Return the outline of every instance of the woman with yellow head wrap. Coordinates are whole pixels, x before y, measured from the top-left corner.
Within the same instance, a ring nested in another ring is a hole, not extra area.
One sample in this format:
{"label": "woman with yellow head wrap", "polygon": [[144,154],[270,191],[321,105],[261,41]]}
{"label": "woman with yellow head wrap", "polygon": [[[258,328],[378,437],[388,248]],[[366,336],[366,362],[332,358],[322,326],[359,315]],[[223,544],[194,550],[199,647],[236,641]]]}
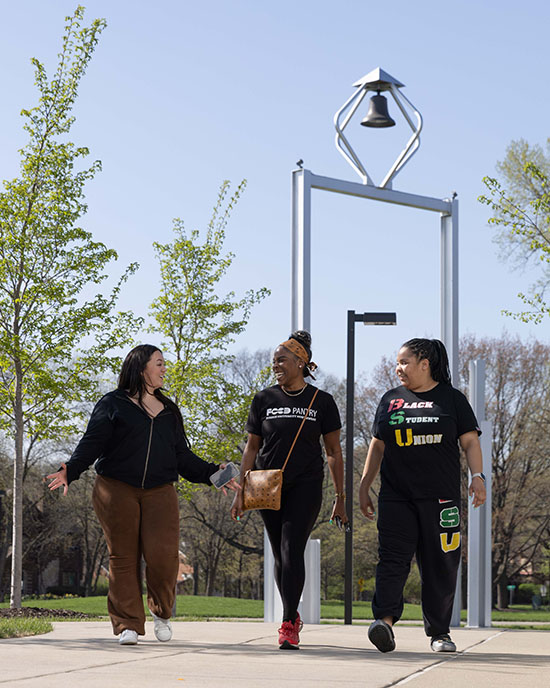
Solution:
{"label": "woman with yellow head wrap", "polygon": [[[311,359],[311,338],[308,332],[297,331],[275,349],[273,357],[273,370],[277,384],[257,393],[252,401],[247,424],[248,438],[241,465],[241,477],[249,470],[282,468],[304,416],[307,416],[285,469],[280,510],[260,510],[270,540],[275,561],[275,576],[283,603],[283,618],[279,633],[279,649],[298,649],[301,624],[298,607],[305,580],[304,551],[321,507],[324,464],[320,440],[322,436],[328,464],[335,490],[332,518],[346,524],[343,462],[340,441],[341,424],[338,409],[331,395],[309,384],[306,380],[318,366]],[[231,511],[233,519],[239,519],[242,513],[242,492],[235,495]],[[308,407],[317,392],[309,413]]]}

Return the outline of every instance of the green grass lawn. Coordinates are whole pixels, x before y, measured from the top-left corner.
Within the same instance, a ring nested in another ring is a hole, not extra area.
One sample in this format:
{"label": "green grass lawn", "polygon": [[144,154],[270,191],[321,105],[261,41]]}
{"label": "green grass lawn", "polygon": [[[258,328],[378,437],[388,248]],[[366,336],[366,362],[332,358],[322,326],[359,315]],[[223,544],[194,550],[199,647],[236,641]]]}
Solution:
{"label": "green grass lawn", "polygon": [[[335,619],[344,619],[344,602],[337,600],[330,600],[321,603],[321,614],[322,618]],[[371,602],[357,602],[353,602],[352,615],[354,619],[371,619],[372,615]],[[422,613],[419,605],[405,603],[402,619],[407,620],[422,620]]]}
{"label": "green grass lawn", "polygon": [[[263,601],[244,599],[182,595],[177,597],[177,617],[186,619],[225,618],[263,618]],[[64,598],[52,600],[25,600],[22,605],[52,609],[68,609],[107,618],[107,605],[105,596],[83,598]],[[532,610],[529,605],[514,605],[511,609],[503,611],[493,610],[492,617],[493,621],[523,622],[532,621],[550,622],[550,610]],[[344,619],[344,602],[333,600],[321,603],[321,617],[327,619]],[[370,602],[353,602],[353,619],[371,619],[372,615]],[[420,605],[405,604],[403,620],[422,620]],[[466,611],[462,610],[462,619],[466,621]],[[2,603],[0,607],[7,607],[9,603]]]}
{"label": "green grass lawn", "polygon": [[[492,610],[492,621],[529,621],[550,622],[550,609],[540,609],[536,610],[532,609],[531,605],[513,605],[510,609],[501,611],[497,610]],[[466,613],[464,612],[463,618],[466,619]]]}
{"label": "green grass lawn", "polygon": [[[98,616],[107,616],[107,599],[105,595],[100,597],[89,597],[87,598],[71,597],[56,599],[29,599],[22,602],[22,607],[34,607],[48,609],[67,609]],[[10,603],[1,603],[0,608],[8,607]]]}
{"label": "green grass lawn", "polygon": [[[199,619],[215,617],[226,618],[232,617],[257,618],[263,618],[263,601],[229,598],[194,596],[177,596],[176,617]],[[49,609],[67,609],[102,617],[108,617],[106,596],[98,596],[85,598],[71,597],[47,600],[41,599],[23,600],[23,607],[37,607]],[[2,603],[0,608],[9,606],[9,603]],[[146,600],[144,595],[144,605]]]}
{"label": "green grass lawn", "polygon": [[0,639],[29,636],[47,633],[53,630],[53,626],[49,620],[41,618],[0,618]]}

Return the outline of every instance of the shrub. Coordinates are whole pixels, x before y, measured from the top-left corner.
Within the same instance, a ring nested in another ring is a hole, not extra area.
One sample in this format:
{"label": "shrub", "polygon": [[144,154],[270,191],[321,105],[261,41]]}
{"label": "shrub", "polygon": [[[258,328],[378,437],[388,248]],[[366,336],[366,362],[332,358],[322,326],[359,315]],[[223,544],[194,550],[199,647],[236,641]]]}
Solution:
{"label": "shrub", "polygon": [[540,585],[532,583],[524,583],[520,584],[514,592],[514,603],[532,604],[531,603],[533,595],[540,595]]}
{"label": "shrub", "polygon": [[53,599],[59,597],[77,597],[81,595],[75,594],[75,590],[73,586],[69,587],[63,586],[52,586],[47,588],[46,595],[40,595],[35,598],[49,599]]}

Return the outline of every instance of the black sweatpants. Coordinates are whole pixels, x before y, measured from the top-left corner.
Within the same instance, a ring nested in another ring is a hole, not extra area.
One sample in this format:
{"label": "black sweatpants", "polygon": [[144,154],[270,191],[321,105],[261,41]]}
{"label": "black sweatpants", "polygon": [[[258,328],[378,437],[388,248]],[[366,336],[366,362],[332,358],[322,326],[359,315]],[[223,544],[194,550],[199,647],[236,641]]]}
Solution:
{"label": "black sweatpants", "polygon": [[379,560],[376,572],[376,587],[372,605],[375,620],[391,615],[395,622],[401,617],[403,609],[403,590],[410,568],[412,557],[416,554],[422,585],[422,607],[425,631],[429,637],[449,632],[460,554],[460,503],[454,500],[423,499],[403,501],[380,500],[378,506]]}
{"label": "black sweatpants", "polygon": [[275,560],[275,578],[283,603],[283,621],[295,621],[299,603],[305,580],[304,554],[307,541],[319,513],[322,501],[322,479],[283,487],[280,510],[260,510],[266,528]]}

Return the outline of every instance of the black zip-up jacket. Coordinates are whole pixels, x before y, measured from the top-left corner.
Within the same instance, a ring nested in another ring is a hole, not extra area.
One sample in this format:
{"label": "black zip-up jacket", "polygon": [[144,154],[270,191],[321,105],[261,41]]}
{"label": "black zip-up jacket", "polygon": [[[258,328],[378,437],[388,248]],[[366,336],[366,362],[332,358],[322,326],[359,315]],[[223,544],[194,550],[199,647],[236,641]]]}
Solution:
{"label": "black zip-up jacket", "polygon": [[75,480],[96,461],[96,470],[99,475],[119,480],[133,486],[145,489],[176,481],[179,475],[192,482],[210,484],[209,478],[220,467],[213,463],[206,462],[193,453],[189,447],[182,427],[175,415],[167,406],[153,419],[122,390],[114,390],[102,397],[93,409],[86,431],[66,465],[69,484]]}

